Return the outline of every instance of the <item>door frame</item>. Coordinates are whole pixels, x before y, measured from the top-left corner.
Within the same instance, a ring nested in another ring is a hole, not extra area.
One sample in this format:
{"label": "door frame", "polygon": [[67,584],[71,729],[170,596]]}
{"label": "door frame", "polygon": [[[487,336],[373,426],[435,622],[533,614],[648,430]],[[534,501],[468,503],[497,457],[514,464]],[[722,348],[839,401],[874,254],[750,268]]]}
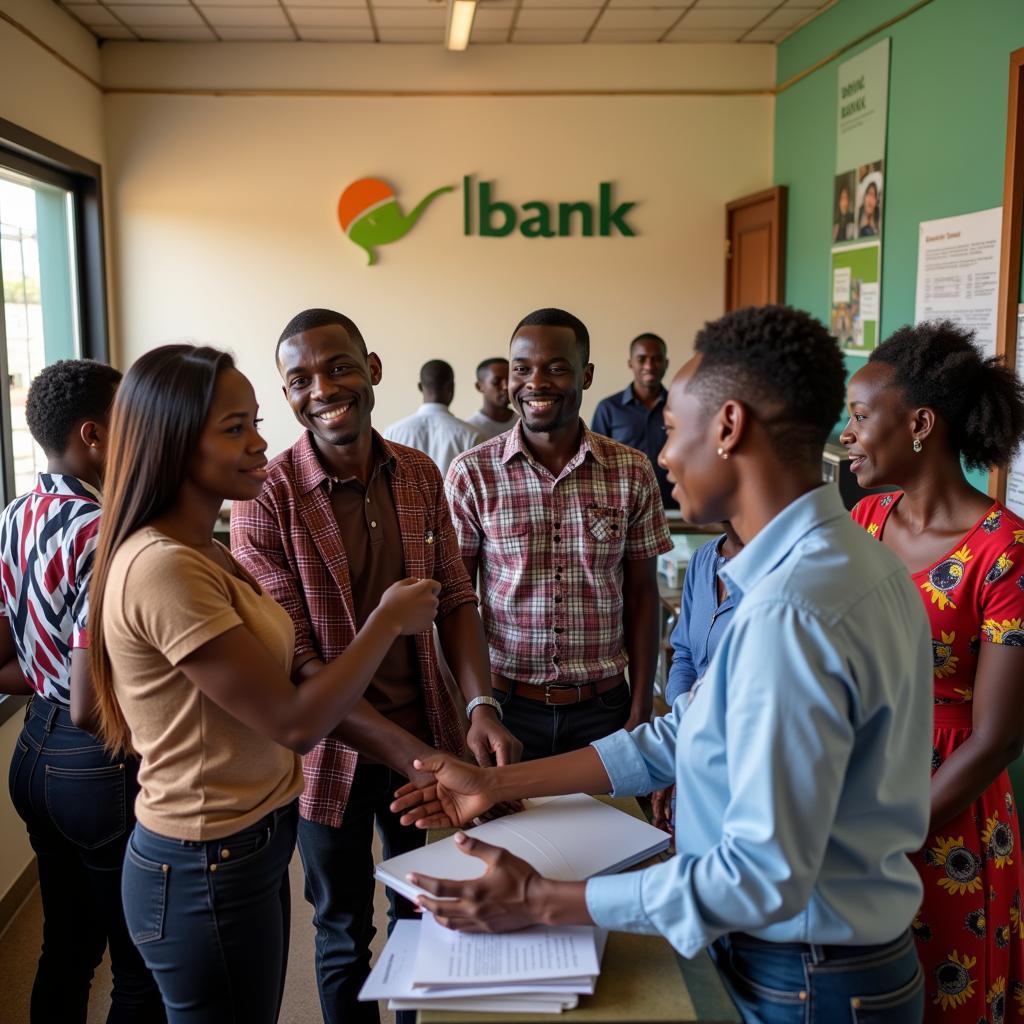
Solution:
{"label": "door frame", "polygon": [[[1017,344],[1018,304],[1022,298],[1020,290],[1021,259],[1024,219],[1024,47],[1010,53],[1009,87],[1004,178],[996,338],[996,354],[1002,356],[1010,368],[1017,368]],[[1000,501],[1005,501],[1008,467],[999,467],[989,473],[989,493]]]}

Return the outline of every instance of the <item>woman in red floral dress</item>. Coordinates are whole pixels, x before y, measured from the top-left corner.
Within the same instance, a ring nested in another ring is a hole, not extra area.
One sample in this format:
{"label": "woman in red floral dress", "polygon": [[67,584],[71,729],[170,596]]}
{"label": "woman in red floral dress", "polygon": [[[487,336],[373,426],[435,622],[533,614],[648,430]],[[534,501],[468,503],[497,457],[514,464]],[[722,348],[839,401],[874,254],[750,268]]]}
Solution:
{"label": "woman in red floral dress", "polygon": [[924,885],[923,904],[913,927],[926,977],[926,1021],[947,1024],[995,1024],[1024,1019],[1024,859],[1014,799],[1006,767],[1024,747],[1024,645],[1024,520],[970,485],[960,466],[987,468],[1007,464],[1024,432],[1024,403],[1018,379],[997,360],[982,358],[969,335],[947,322],[902,329],[880,346],[848,385],[849,421],[840,439],[849,449],[850,465],[861,486],[900,488],[863,499],[852,516],[907,564],[931,621],[935,688],[931,833],[915,860]]}

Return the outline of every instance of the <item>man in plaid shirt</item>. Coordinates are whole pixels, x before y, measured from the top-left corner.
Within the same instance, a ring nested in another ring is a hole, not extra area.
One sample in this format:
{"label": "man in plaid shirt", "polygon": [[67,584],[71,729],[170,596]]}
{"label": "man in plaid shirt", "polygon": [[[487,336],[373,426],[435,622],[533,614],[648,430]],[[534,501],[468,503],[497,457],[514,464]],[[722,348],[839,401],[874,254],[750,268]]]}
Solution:
{"label": "man in plaid shirt", "polygon": [[445,483],[461,551],[472,579],[480,572],[483,618],[489,643],[493,686],[507,725],[524,745],[523,759],[544,757],[582,747],[622,727],[631,728],[650,719],[659,634],[659,605],[655,557],[672,548],[657,482],[646,455],[588,430],[579,417],[583,391],[590,387],[593,375],[587,328],[575,316],[555,308],[530,313],[517,327],[511,340],[509,394],[522,419],[513,429],[454,459]]}
{"label": "man in plaid shirt", "polygon": [[[474,592],[460,556],[438,470],[426,454],[383,440],[371,427],[374,387],[382,378],[381,364],[350,319],[330,310],[306,310],[291,321],[279,339],[277,359],[286,398],[305,432],[297,443],[271,461],[262,493],[253,501],[235,503],[232,512],[232,548],[237,558],[293,617],[296,639],[293,675],[298,682],[346,649],[389,585],[404,577],[436,578],[442,585],[437,625],[443,651],[468,705],[470,732],[463,734],[462,715],[439,673],[431,632],[397,640],[367,689],[365,699],[335,732],[303,759],[305,790],[300,800],[299,848],[306,874],[306,897],[314,906],[317,975],[322,1009],[326,1024],[377,1021],[377,1003],[358,1003],[356,997],[369,971],[373,886],[371,846],[374,821],[381,833],[385,858],[423,844],[425,832],[401,825],[388,808],[396,788],[416,775],[411,762],[438,749],[459,754],[468,746],[479,763],[506,763],[519,758],[520,745],[503,727],[491,693],[486,642]],[[411,904],[392,896],[391,917],[414,915]]]}

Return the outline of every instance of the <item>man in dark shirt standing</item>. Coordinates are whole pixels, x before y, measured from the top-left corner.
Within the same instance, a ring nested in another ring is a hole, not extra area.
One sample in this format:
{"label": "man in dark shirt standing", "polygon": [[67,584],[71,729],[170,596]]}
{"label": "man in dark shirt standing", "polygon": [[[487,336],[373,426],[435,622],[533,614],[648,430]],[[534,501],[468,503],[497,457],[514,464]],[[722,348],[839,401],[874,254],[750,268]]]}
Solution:
{"label": "man in dark shirt standing", "polygon": [[[266,483],[256,500],[235,503],[232,510],[232,549],[237,558],[290,614],[296,629],[293,677],[297,683],[345,650],[389,584],[409,575],[441,582],[437,627],[442,649],[466,704],[470,732],[463,734],[463,715],[441,678],[430,632],[397,640],[367,688],[365,698],[334,732],[302,759],[306,787],[300,800],[299,849],[306,875],[306,897],[315,909],[317,979],[325,1024],[369,1024],[378,1020],[377,1003],[358,1003],[356,997],[369,971],[374,886],[370,841],[376,824],[386,858],[423,844],[425,833],[402,826],[389,809],[395,788],[416,775],[411,762],[437,749],[460,755],[467,745],[480,764],[517,760],[522,747],[500,723],[501,709],[491,692],[487,645],[473,589],[461,558],[438,469],[424,453],[385,440],[372,428],[371,413],[383,366],[350,319],[331,310],[312,309],[295,316],[281,335],[276,356],[285,396],[304,432],[297,443],[270,461]],[[391,916],[413,917],[413,905],[392,895]]]}
{"label": "man in dark shirt standing", "polygon": [[671,495],[672,487],[667,478],[667,472],[658,465],[658,455],[664,443],[663,411],[668,394],[662,383],[669,364],[666,342],[655,333],[643,333],[631,342],[628,364],[635,378],[623,391],[601,400],[594,413],[591,428],[595,433],[602,434],[645,453],[653,466],[665,509],[677,509],[678,505]]}

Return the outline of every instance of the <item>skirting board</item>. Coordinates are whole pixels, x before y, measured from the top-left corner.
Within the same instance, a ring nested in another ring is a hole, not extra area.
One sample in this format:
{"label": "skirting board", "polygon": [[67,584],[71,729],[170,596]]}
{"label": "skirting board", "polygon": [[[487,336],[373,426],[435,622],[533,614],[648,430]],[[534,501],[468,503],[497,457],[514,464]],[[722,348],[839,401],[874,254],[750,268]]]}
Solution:
{"label": "skirting board", "polygon": [[38,882],[38,868],[36,858],[33,856],[6,893],[0,900],[0,936],[5,931],[13,918]]}

